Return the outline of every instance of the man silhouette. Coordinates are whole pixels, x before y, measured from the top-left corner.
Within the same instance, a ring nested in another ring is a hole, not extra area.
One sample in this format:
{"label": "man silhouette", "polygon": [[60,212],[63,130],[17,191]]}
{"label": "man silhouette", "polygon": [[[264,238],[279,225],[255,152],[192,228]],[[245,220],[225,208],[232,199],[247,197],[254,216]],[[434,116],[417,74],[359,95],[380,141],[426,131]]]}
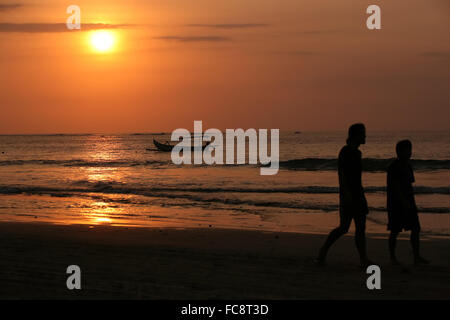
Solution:
{"label": "man silhouette", "polygon": [[364,124],[359,123],[349,126],[347,144],[340,150],[338,161],[339,191],[339,197],[340,203],[339,207],[340,223],[338,227],[331,231],[320,251],[316,261],[317,264],[324,265],[329,248],[342,236],[347,233],[353,219],[355,223],[355,242],[360,258],[361,267],[366,267],[374,263],[368,259],[366,252],[365,230],[366,220],[366,216],[368,213],[368,208],[362,184],[362,155],[360,150],[358,149],[361,144],[365,144],[366,132]]}
{"label": "man silhouette", "polygon": [[399,264],[395,254],[396,240],[399,233],[404,230],[411,230],[411,234],[410,239],[413,250],[415,264],[426,264],[430,262],[419,255],[420,224],[419,220],[417,207],[415,201],[413,188],[412,184],[415,180],[414,173],[409,161],[412,154],[412,143],[408,140],[402,140],[397,143],[396,147],[397,159],[392,162],[388,169],[387,176],[387,198],[388,220],[388,230],[391,231],[389,239],[389,249],[392,264],[397,265]]}

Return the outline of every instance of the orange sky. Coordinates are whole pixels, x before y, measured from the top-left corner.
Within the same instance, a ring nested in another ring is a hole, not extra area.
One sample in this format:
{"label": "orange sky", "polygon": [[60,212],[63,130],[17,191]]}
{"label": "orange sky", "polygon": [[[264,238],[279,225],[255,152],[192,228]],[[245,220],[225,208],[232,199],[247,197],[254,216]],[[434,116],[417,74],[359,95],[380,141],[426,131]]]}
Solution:
{"label": "orange sky", "polygon": [[[369,130],[450,130],[450,3],[446,0],[402,0],[390,1],[320,0],[130,0],[74,1],[50,0],[0,0],[0,133],[165,132],[180,128],[192,128],[194,120],[203,120],[205,128],[277,128],[288,130],[344,130],[351,122],[364,121]],[[114,49],[107,53],[96,53],[88,42],[93,22],[111,24],[116,41]],[[82,32],[61,30],[55,23],[66,23],[66,7],[71,4],[80,5],[82,13]],[[378,4],[382,9],[382,31],[368,31],[365,26],[365,10],[369,4]]]}

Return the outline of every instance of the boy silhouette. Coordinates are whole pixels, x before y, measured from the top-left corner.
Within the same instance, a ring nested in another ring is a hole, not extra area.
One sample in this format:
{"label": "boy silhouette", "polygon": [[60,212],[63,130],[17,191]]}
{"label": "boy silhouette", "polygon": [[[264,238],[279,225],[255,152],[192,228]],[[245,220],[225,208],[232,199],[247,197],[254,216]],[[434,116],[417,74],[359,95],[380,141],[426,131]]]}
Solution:
{"label": "boy silhouette", "polygon": [[410,160],[412,153],[412,143],[408,140],[402,140],[397,143],[396,147],[397,159],[393,161],[389,167],[387,173],[387,197],[388,225],[387,229],[391,231],[389,239],[389,249],[391,262],[396,265],[399,264],[395,254],[396,242],[398,234],[404,230],[411,230],[410,240],[413,251],[415,264],[426,264],[430,262],[419,255],[420,229],[421,231],[412,183],[415,182],[414,172],[410,164]]}
{"label": "boy silhouette", "polygon": [[360,150],[358,149],[361,144],[365,144],[366,132],[364,124],[358,123],[349,127],[347,143],[340,151],[338,161],[339,191],[339,197],[340,201],[339,205],[340,223],[338,227],[331,231],[320,251],[315,263],[321,265],[325,265],[326,256],[329,249],[340,237],[347,233],[352,221],[355,220],[355,243],[360,256],[361,267],[364,268],[373,264],[367,257],[365,236],[366,216],[368,213],[368,207],[362,184],[362,155]]}

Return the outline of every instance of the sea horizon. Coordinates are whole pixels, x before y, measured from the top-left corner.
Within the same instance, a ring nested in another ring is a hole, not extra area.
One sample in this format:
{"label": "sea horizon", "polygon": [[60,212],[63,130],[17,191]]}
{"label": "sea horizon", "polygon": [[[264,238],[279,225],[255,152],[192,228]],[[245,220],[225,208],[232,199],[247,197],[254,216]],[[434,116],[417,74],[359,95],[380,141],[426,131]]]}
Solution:
{"label": "sea horizon", "polygon": [[[259,165],[173,165],[169,152],[161,152],[153,144],[153,139],[164,141],[170,140],[170,133],[19,135],[0,135],[0,173],[4,179],[0,182],[0,221],[11,221],[151,227],[207,227],[211,225],[224,228],[302,232],[326,232],[330,225],[322,223],[304,225],[304,218],[312,214],[335,217],[338,211],[337,153],[345,143],[346,132],[305,132],[285,131],[280,133],[280,147],[279,172],[273,176],[264,177],[259,175]],[[417,170],[415,188],[420,214],[424,216],[426,233],[437,235],[450,235],[450,228],[444,228],[450,215],[450,162],[449,134],[441,132],[368,132],[367,143],[361,147],[363,155],[363,182],[367,195],[374,228],[380,232],[385,229],[385,170],[395,156],[395,143],[398,139],[410,138],[414,144],[412,164]]]}

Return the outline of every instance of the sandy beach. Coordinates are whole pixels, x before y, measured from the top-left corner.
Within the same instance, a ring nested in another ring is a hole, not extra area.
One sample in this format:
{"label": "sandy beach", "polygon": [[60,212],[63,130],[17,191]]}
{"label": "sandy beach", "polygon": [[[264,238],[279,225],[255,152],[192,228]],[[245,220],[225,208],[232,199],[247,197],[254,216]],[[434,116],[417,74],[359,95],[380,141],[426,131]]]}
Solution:
{"label": "sandy beach", "polygon": [[[352,233],[340,240],[330,253],[327,267],[317,267],[312,263],[317,251],[326,235],[218,229],[129,228],[123,227],[76,225],[57,225],[37,223],[0,223],[0,299],[7,299],[450,299],[450,243],[449,239],[425,238],[422,244],[423,255],[432,260],[431,266],[412,266],[412,255],[406,234],[400,239],[398,245],[399,259],[405,264],[405,268],[389,266],[385,235],[368,234],[368,250],[371,257],[382,267],[382,289],[370,291],[366,286],[367,273],[360,270]],[[79,265],[82,271],[82,289],[70,291],[66,287],[66,268],[70,265]]]}

